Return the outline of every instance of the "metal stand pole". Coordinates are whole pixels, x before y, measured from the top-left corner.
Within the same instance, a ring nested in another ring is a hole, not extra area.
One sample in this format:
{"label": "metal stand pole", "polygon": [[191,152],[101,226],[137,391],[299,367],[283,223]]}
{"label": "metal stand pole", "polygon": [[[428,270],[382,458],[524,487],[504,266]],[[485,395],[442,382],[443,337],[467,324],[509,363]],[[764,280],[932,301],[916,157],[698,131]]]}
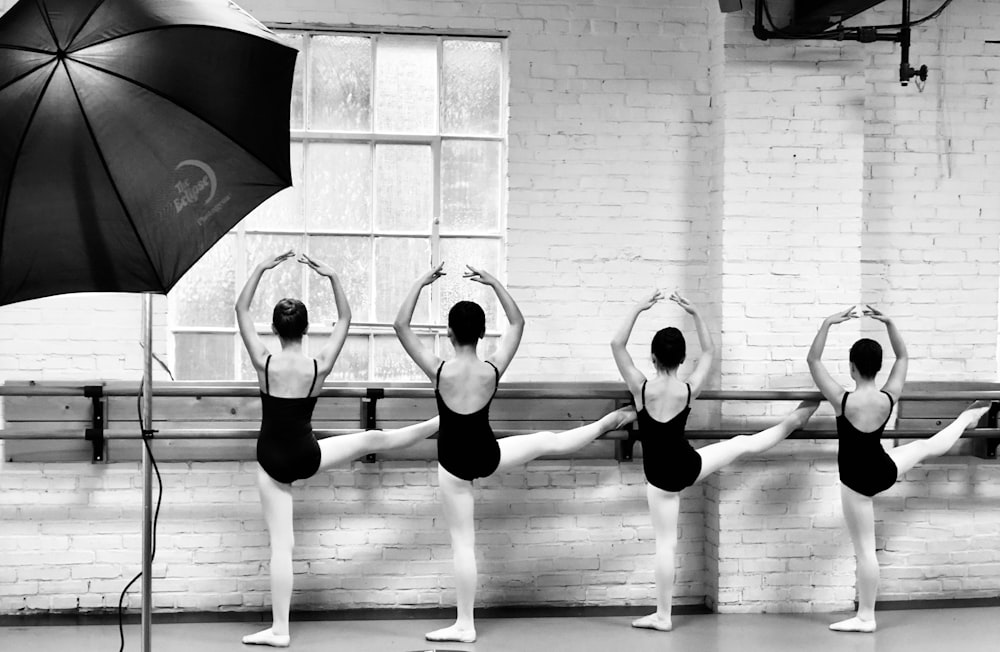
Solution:
{"label": "metal stand pole", "polygon": [[143,481],[142,540],[141,617],[141,652],[151,652],[151,643],[152,541],[152,466],[150,454],[146,444],[152,434],[152,294],[145,291],[142,295],[142,318],[144,365],[142,384],[142,420],[143,438],[142,463]]}

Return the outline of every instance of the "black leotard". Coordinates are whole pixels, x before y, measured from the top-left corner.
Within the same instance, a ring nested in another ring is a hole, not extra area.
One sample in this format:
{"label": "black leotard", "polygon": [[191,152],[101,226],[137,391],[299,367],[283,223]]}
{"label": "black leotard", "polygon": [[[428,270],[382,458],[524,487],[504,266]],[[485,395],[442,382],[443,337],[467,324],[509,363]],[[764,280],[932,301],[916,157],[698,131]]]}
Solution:
{"label": "black leotard", "polygon": [[665,491],[676,492],[694,484],[701,472],[702,461],[700,456],[684,436],[686,423],[690,410],[691,389],[688,384],[687,404],[683,410],[667,422],[661,422],[652,418],[647,409],[645,395],[646,382],[642,387],[642,407],[638,414],[639,433],[638,438],[642,445],[643,467],[647,481],[653,486]]}
{"label": "black leotard", "polygon": [[[475,412],[468,414],[457,413],[451,410],[444,401],[439,390],[440,377],[444,362],[438,368],[435,390],[440,419],[437,446],[439,463],[446,471],[461,479],[471,481],[477,478],[487,477],[497,470],[500,460],[500,449],[489,423],[489,410],[493,397],[481,408]],[[495,394],[498,386],[500,374],[496,366],[487,361],[494,369],[496,377]]]}
{"label": "black leotard", "polygon": [[[278,482],[287,483],[310,477],[318,471],[321,459],[320,447],[312,431],[311,418],[318,397],[308,395],[301,398],[288,398],[276,397],[269,394],[268,368],[271,356],[268,356],[265,366],[265,391],[260,394],[262,403],[262,421],[256,449],[258,463],[269,476]],[[312,393],[318,374],[318,365],[314,359],[314,378],[308,394]]]}
{"label": "black leotard", "polygon": [[897,466],[881,445],[880,438],[889,420],[894,403],[892,396],[883,390],[890,400],[890,413],[883,424],[871,432],[861,432],[850,423],[846,415],[846,402],[849,392],[844,393],[841,413],[836,419],[838,438],[838,460],[839,476],[842,483],[856,492],[871,497],[893,486],[897,478],[898,471]]}

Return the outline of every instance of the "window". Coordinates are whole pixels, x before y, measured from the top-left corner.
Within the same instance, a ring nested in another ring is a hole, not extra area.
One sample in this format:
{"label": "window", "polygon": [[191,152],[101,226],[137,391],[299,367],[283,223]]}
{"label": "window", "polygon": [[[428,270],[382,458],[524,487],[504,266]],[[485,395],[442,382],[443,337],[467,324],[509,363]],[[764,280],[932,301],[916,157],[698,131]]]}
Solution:
{"label": "window", "polygon": [[[169,315],[177,379],[199,380],[256,378],[239,338],[232,305],[250,270],[265,256],[295,248],[327,263],[338,271],[354,312],[351,333],[330,379],[339,380],[415,380],[423,377],[399,345],[390,325],[411,283],[435,260],[446,261],[448,274],[423,293],[412,323],[440,355],[450,355],[445,326],[448,308],[459,299],[477,300],[487,312],[487,350],[495,346],[497,328],[503,316],[489,288],[461,279],[465,263],[503,274],[506,143],[506,45],[503,39],[436,36],[284,31],[279,35],[299,50],[291,109],[291,157],[295,187],[274,196],[222,239],[169,294]],[[256,324],[270,349],[279,347],[270,330],[270,310],[284,296],[301,297],[310,310],[310,333],[304,342],[305,352],[321,347],[336,315],[330,283],[292,260],[265,274],[251,307]]]}

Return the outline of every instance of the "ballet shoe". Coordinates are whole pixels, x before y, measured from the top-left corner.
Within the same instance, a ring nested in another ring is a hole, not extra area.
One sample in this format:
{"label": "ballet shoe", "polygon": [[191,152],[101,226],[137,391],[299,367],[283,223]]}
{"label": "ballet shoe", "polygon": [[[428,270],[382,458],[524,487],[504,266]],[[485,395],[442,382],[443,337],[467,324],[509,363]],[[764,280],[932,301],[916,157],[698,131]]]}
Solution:
{"label": "ballet shoe", "polygon": [[658,614],[654,613],[647,616],[632,621],[631,626],[635,628],[650,629],[659,631],[668,632],[672,630],[672,621],[669,619],[662,619]]}
{"label": "ballet shoe", "polygon": [[862,620],[856,616],[830,625],[829,629],[833,631],[846,632],[871,633],[876,632],[876,622],[873,620]]}
{"label": "ballet shoe", "polygon": [[454,624],[453,626],[433,631],[425,634],[425,639],[430,641],[439,642],[449,642],[472,643],[476,641],[476,633],[474,628],[461,628]]}
{"label": "ballet shoe", "polygon": [[614,424],[611,428],[613,430],[617,430],[621,429],[637,420],[637,413],[634,407],[629,406],[621,408],[609,414],[608,417],[611,417],[615,419]]}
{"label": "ballet shoe", "polygon": [[971,425],[976,425],[985,413],[988,412],[991,406],[991,401],[981,400],[977,400],[964,409],[962,414],[968,416]]}
{"label": "ballet shoe", "polygon": [[284,648],[289,646],[290,642],[290,635],[279,635],[273,633],[272,628],[269,628],[256,633],[242,637],[242,643],[246,645],[259,645]]}

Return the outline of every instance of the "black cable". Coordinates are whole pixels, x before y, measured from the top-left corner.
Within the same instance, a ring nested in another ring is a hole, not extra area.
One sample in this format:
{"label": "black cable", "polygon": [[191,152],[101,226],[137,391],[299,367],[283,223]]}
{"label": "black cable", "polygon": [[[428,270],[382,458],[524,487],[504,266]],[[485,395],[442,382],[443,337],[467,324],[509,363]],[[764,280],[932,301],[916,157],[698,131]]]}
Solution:
{"label": "black cable", "polygon": [[[158,486],[158,497],[153,520],[150,564],[155,560],[156,548],[156,533],[163,492],[162,478],[148,439],[144,434],[142,440],[153,466],[156,475]],[[124,598],[128,591],[135,582],[142,577],[141,570],[126,586],[121,593],[118,606],[118,624],[120,639],[120,645],[119,652],[124,652],[123,609]],[[144,430],[143,426],[141,400],[141,393],[137,398],[137,409],[140,431]]]}
{"label": "black cable", "polygon": [[[764,12],[772,31],[779,35],[793,38],[826,40],[831,39],[840,39],[849,31],[859,31],[862,27],[853,27],[845,28],[840,24],[815,32],[793,32],[786,29],[777,27],[772,16],[766,0],[760,0]],[[945,0],[937,9],[927,16],[908,23],[911,28],[937,18],[954,0]],[[903,29],[904,25],[899,24],[882,24],[884,25],[863,26],[867,30]]]}

